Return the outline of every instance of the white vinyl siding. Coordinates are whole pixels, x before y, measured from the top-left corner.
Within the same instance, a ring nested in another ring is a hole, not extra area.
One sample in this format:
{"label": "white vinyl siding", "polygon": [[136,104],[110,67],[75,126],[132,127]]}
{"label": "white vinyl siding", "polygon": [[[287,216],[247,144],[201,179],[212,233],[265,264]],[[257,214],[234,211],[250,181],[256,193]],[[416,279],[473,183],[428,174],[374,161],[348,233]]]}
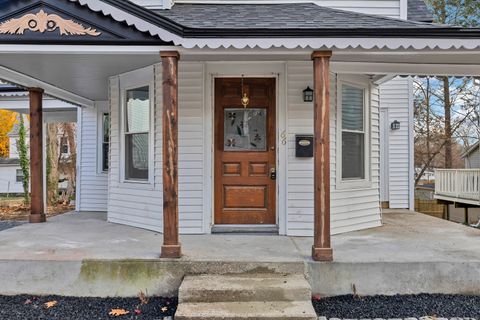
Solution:
{"label": "white vinyl siding", "polygon": [[469,168],[473,169],[480,168],[480,149],[476,149],[476,151],[474,151],[468,155],[465,159],[465,168]]}
{"label": "white vinyl siding", "polygon": [[411,121],[413,120],[413,112],[409,95],[410,90],[409,87],[410,83],[408,78],[396,78],[381,85],[381,100],[382,108],[388,108],[388,123],[385,125],[389,128],[391,123],[396,120],[400,122],[400,130],[392,130],[388,129],[389,134],[388,139],[388,182],[388,196],[390,208],[409,208],[411,189],[410,190],[413,177],[410,177],[412,167],[411,156],[413,150],[409,133]]}
{"label": "white vinyl siding", "polygon": [[80,108],[80,119],[79,123],[81,127],[79,131],[80,135],[79,139],[81,142],[78,147],[78,173],[80,176],[80,184],[78,187],[80,195],[79,211],[107,211],[108,183],[108,175],[105,173],[100,173],[98,169],[98,161],[97,156],[99,140],[98,133],[98,108],[100,105],[99,103],[96,108]]}
{"label": "white vinyl siding", "polygon": [[[302,95],[302,90],[313,83],[312,62],[287,62],[287,81],[288,89],[287,112],[288,151],[287,194],[287,235],[300,236],[313,235],[313,158],[295,158],[295,151],[294,138],[296,133],[313,134],[313,104],[303,102]],[[370,125],[371,157],[371,187],[352,190],[348,189],[337,190],[336,185],[337,122],[336,111],[336,78],[332,73],[331,78],[330,141],[331,181],[331,226],[333,234],[368,228],[381,225],[381,221],[379,205],[379,99],[378,90],[375,86],[370,97],[371,108],[370,113],[371,121]],[[362,79],[368,83],[367,79]]]}
{"label": "white vinyl siding", "polygon": [[[203,233],[203,161],[204,157],[203,136],[204,119],[203,114],[203,65],[199,63],[179,62],[179,224],[181,233]],[[154,68],[155,80],[154,111],[154,183],[145,188],[138,188],[136,184],[120,183],[119,124],[119,78],[115,77],[110,80],[111,110],[111,130],[112,134],[110,172],[110,191],[108,211],[109,221],[126,224],[156,231],[163,231],[162,151],[162,66],[157,64]]]}
{"label": "white vinyl siding", "polygon": [[400,4],[400,0],[317,0],[316,3],[320,5],[337,9],[344,10],[352,11],[369,14],[380,15],[396,18],[400,18],[401,14]]}

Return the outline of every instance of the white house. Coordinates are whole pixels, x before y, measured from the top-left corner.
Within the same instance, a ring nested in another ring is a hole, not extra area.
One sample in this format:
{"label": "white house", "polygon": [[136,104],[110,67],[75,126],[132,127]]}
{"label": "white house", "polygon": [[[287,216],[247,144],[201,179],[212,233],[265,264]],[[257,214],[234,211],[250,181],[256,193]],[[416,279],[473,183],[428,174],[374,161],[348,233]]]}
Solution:
{"label": "white house", "polygon": [[470,169],[480,169],[480,157],[479,142],[476,142],[462,154],[462,157],[465,161],[465,168]]}
{"label": "white house", "polygon": [[[178,257],[180,253],[179,234],[198,234],[234,231],[268,231],[291,236],[314,236],[313,259],[331,260],[330,234],[381,226],[380,201],[387,202],[391,208],[413,208],[413,105],[412,82],[408,75],[479,75],[480,30],[426,23],[430,18],[424,4],[417,0],[318,0],[312,1],[276,0],[267,1],[165,0],[29,0],[2,4],[0,8],[0,78],[29,89],[31,120],[33,124],[32,160],[41,153],[40,126],[43,96],[48,95],[78,105],[79,140],[78,211],[108,211],[108,221],[164,232],[163,257]],[[41,203],[33,199],[31,222],[45,221]],[[41,174],[32,179],[32,196],[41,193]],[[38,174],[43,168],[36,162],[31,169]]]}
{"label": "white house", "polygon": [[[0,158],[0,195],[6,195],[19,194],[23,193],[23,173],[21,169],[20,163],[19,156],[17,149],[18,132],[19,128],[18,124],[15,124],[12,129],[8,134],[9,140],[9,154],[8,158]],[[28,118],[24,117],[26,122],[28,127]]]}

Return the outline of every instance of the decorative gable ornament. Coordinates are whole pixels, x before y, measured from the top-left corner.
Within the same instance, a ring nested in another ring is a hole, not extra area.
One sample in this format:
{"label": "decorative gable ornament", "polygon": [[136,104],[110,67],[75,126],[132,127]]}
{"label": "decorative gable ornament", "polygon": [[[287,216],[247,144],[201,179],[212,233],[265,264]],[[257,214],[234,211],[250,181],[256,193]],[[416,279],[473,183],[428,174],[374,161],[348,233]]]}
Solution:
{"label": "decorative gable ornament", "polygon": [[35,14],[27,14],[19,18],[14,18],[6,21],[0,24],[0,34],[23,35],[26,30],[43,33],[48,32],[53,32],[57,29],[59,29],[60,35],[88,35],[96,37],[102,34],[96,30],[90,27],[85,27],[81,24],[74,21],[65,19],[55,14],[48,14],[41,10]]}

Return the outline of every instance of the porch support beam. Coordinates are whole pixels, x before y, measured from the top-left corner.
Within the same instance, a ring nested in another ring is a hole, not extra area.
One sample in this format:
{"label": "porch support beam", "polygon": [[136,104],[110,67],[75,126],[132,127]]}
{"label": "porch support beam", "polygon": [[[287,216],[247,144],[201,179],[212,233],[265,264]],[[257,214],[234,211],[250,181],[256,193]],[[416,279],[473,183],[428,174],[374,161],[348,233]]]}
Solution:
{"label": "porch support beam", "polygon": [[314,180],[314,243],[312,249],[312,259],[318,261],[333,261],[333,251],[331,247],[330,234],[330,148],[329,137],[330,123],[329,119],[330,99],[329,95],[330,81],[330,58],[332,55],[332,51],[314,51],[312,55],[314,78]]}
{"label": "porch support beam", "polygon": [[31,210],[29,218],[29,223],[39,223],[47,221],[44,209],[43,189],[44,187],[43,178],[44,180],[43,171],[43,109],[42,105],[43,99],[43,89],[37,88],[29,88],[30,114],[30,165],[31,187]]}
{"label": "porch support beam", "polygon": [[163,216],[164,238],[161,254],[161,258],[180,258],[181,254],[181,246],[179,242],[179,226],[178,203],[178,67],[179,53],[176,51],[162,51],[160,54],[162,59],[163,91],[163,174]]}

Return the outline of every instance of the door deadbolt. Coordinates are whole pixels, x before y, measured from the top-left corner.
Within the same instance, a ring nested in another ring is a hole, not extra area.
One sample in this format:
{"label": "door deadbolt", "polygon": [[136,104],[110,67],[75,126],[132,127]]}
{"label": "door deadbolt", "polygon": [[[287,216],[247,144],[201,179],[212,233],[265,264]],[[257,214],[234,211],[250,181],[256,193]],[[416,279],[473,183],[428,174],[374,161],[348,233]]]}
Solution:
{"label": "door deadbolt", "polygon": [[275,180],[276,180],[277,173],[276,172],[276,168],[274,167],[272,167],[270,171],[270,179]]}

